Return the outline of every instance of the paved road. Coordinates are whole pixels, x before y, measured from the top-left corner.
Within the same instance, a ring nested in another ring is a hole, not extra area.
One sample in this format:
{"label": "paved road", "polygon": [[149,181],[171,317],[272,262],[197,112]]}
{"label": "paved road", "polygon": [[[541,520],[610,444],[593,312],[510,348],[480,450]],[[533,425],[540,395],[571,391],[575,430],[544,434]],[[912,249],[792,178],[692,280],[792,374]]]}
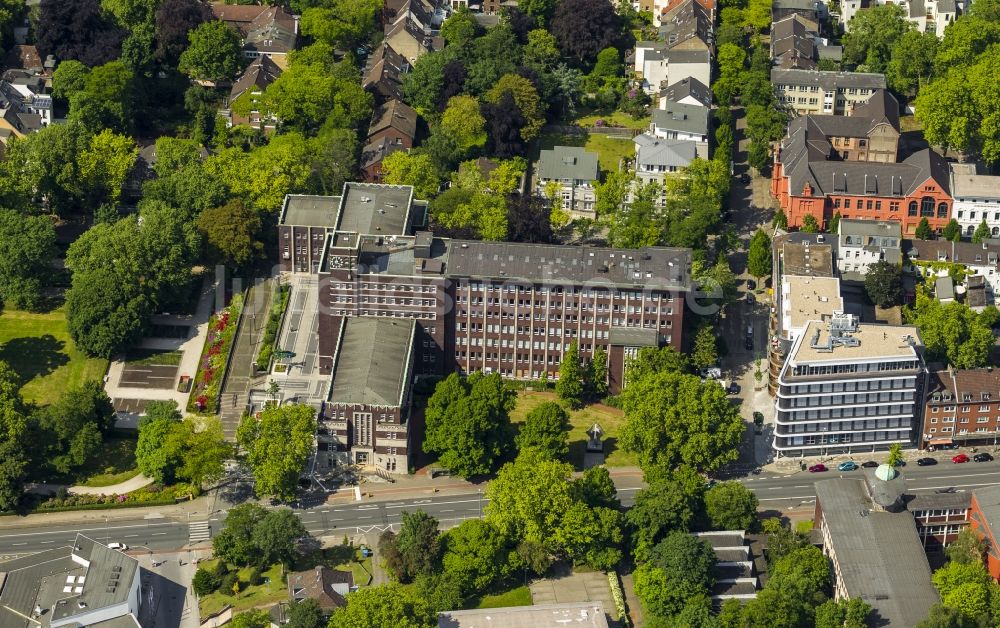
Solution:
{"label": "paved road", "polygon": [[[83,526],[55,526],[47,528],[6,529],[0,538],[0,556],[30,553],[70,542],[79,530],[101,541],[122,541],[138,552],[208,547],[209,539],[221,529],[225,514],[220,511],[206,520],[176,521],[165,519],[142,519]],[[296,511],[311,534],[318,536],[380,532],[389,525],[400,523],[403,512],[421,509],[439,519],[443,528],[451,527],[466,519],[479,517],[489,501],[481,494],[473,492],[459,495],[435,495],[419,499],[323,505]],[[841,477],[861,477],[862,471],[852,472],[799,473],[788,476],[765,474],[740,479],[758,495],[762,509],[781,511],[811,508],[815,498],[813,481]],[[902,470],[910,491],[918,492],[953,487],[962,492],[1000,482],[1000,462],[956,464],[944,461],[935,466],[921,467],[912,462]],[[622,503],[626,506],[633,505],[635,492],[641,488],[641,479],[635,475],[616,478]]]}

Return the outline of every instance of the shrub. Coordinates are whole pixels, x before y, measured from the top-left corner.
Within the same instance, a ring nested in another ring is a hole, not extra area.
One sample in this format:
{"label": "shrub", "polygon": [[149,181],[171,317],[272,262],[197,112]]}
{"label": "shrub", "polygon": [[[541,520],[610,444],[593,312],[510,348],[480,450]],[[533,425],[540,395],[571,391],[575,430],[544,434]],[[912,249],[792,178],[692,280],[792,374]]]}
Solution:
{"label": "shrub", "polygon": [[259,567],[254,567],[250,573],[248,580],[248,584],[252,586],[257,586],[263,583],[263,578],[261,570]]}
{"label": "shrub", "polygon": [[220,587],[222,579],[217,573],[206,570],[200,567],[196,572],[192,580],[192,588],[195,594],[200,597],[211,593]]}
{"label": "shrub", "polygon": [[234,585],[238,585],[239,581],[238,576],[235,572],[230,572],[221,578],[219,589],[221,592],[227,595],[233,595]]}

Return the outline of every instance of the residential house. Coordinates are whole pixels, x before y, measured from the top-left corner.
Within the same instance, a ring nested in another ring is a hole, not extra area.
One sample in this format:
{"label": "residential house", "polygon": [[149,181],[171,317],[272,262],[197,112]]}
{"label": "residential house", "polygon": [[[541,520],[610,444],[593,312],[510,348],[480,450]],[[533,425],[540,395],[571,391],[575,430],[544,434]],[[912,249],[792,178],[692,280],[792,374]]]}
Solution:
{"label": "residential house", "polygon": [[386,103],[376,108],[368,131],[367,142],[374,142],[385,138],[389,139],[391,144],[407,149],[412,148],[417,134],[417,128],[419,117],[416,111],[401,101],[392,98]]}
{"label": "residential house", "polygon": [[926,618],[931,608],[940,598],[931,581],[931,572],[913,513],[906,510],[906,503],[913,495],[905,495],[905,483],[897,470],[889,465],[882,465],[873,472],[865,470],[862,477],[822,480],[815,483],[816,501],[814,515],[814,530],[822,540],[823,552],[829,559],[832,568],[834,600],[862,599],[872,608],[868,623],[874,626],[916,626]]}
{"label": "residential house", "polygon": [[855,316],[836,312],[824,321],[819,316],[809,321],[793,343],[778,377],[774,442],[772,446],[779,457],[788,456],[829,455],[888,448],[892,444],[913,442],[920,425],[922,402],[921,394],[925,373],[917,328],[912,326],[860,323]]}
{"label": "residential house", "polygon": [[383,41],[401,56],[407,60],[411,66],[423,55],[443,46],[443,41],[438,38],[438,45],[435,45],[435,39],[427,33],[413,20],[409,18],[405,18],[398,21],[386,30]]}
{"label": "residential house", "polygon": [[937,277],[949,275],[949,268],[940,264],[943,263],[960,265],[968,277],[976,275],[983,277],[985,281],[984,289],[987,303],[993,303],[1000,292],[1000,240],[987,240],[979,244],[968,242],[951,242],[943,239],[925,240],[910,239],[903,242],[904,253],[908,262],[907,270],[923,277]]}
{"label": "residential house", "polygon": [[65,545],[0,562],[0,624],[5,628],[53,628],[87,626],[96,627],[139,628],[139,619],[141,570],[135,558],[81,534],[76,534],[75,538]]}
{"label": "residential house", "polygon": [[254,59],[261,56],[269,57],[281,70],[287,69],[287,55],[296,47],[299,25],[298,17],[292,15],[280,6],[252,5],[231,5],[220,3],[212,3],[213,18],[224,21],[244,38],[243,54],[247,59]]}
{"label": "residential house", "polygon": [[670,102],[711,108],[713,96],[711,89],[695,77],[685,77],[661,90],[659,95],[658,108],[664,109]]}
{"label": "residential house", "polygon": [[971,527],[980,539],[985,541],[986,551],[986,567],[994,581],[1000,581],[1000,485],[994,484],[973,489],[972,493],[969,519]]}
{"label": "residential house", "polygon": [[796,14],[794,14],[773,23],[771,29],[770,45],[771,59],[773,63],[781,68],[793,68],[809,70],[817,69],[818,53],[815,31],[810,29],[808,21]]}
{"label": "residential house", "polygon": [[[245,124],[269,133],[276,128],[277,120],[274,116],[261,113],[259,103],[263,93],[282,73],[282,69],[268,57],[262,55],[254,59],[232,86],[224,107],[220,112],[220,116],[226,121],[227,127]],[[233,112],[234,105],[244,113]]]}
{"label": "residential house", "polygon": [[34,45],[16,45],[11,47],[0,63],[5,71],[13,69],[25,70],[30,75],[46,76],[47,78],[51,78],[53,68],[49,67],[42,61],[40,54]]}
{"label": "residential house", "polygon": [[716,559],[713,574],[715,582],[709,594],[713,602],[720,605],[728,599],[744,600],[755,599],[760,585],[755,565],[755,558],[748,538],[744,530],[729,530],[692,533],[697,539],[710,544]]}
{"label": "residential house", "polygon": [[1000,436],[1000,370],[991,368],[962,369],[941,366],[930,371],[924,401],[923,423],[919,443],[920,448],[960,446],[965,447],[994,445]]}
{"label": "residential house", "polygon": [[594,218],[595,184],[599,179],[598,155],[578,147],[556,146],[552,149],[541,150],[537,168],[538,180],[535,194],[548,198],[551,186],[555,187],[562,203],[562,208],[574,215]]}
{"label": "residential house", "polygon": [[691,50],[669,49],[661,42],[637,44],[635,61],[637,72],[642,73],[643,89],[652,96],[656,95],[660,90],[684,80],[693,78],[703,85],[709,85],[711,77],[711,53],[706,50]]}
{"label": "residential house", "polygon": [[658,138],[672,140],[691,141],[696,144],[697,156],[704,159],[710,159],[708,139],[710,128],[710,109],[701,106],[668,102],[666,108],[653,110],[650,128],[650,133]]}
{"label": "residential house", "polygon": [[977,274],[966,277],[966,286],[965,301],[967,306],[974,311],[978,313],[982,312],[985,308],[993,302],[992,293],[987,291],[986,277]]}
{"label": "residential house", "polygon": [[362,174],[362,181],[369,183],[379,183],[383,182],[382,167],[382,161],[392,153],[407,150],[404,146],[395,142],[390,137],[381,137],[370,141],[362,148],[360,160],[360,167]]}
{"label": "residential house", "polygon": [[[386,0],[383,9],[383,18],[384,30],[387,31],[400,21],[406,19],[414,21],[424,32],[429,33],[434,30],[439,29],[444,20],[450,12],[447,5],[431,0]],[[449,8],[455,10],[469,4],[465,0],[457,0],[463,4],[453,5]]]}
{"label": "residential house", "polygon": [[877,90],[887,88],[884,74],[774,68],[771,72],[771,79],[779,102],[799,115],[815,114],[847,115],[855,105],[864,103]]}
{"label": "residential house", "polygon": [[346,605],[345,596],[351,591],[354,584],[352,572],[333,569],[321,565],[309,570],[287,573],[287,583],[290,601],[295,603],[310,599],[315,600],[324,613],[329,613],[336,609]]}
{"label": "residential house", "polygon": [[644,133],[633,138],[636,147],[635,168],[636,176],[643,185],[654,181],[662,185],[669,174],[676,173],[689,165],[695,158],[697,154],[697,143],[690,140],[680,140],[662,139],[648,133]]}
{"label": "residential house", "polygon": [[668,48],[680,50],[713,51],[714,47],[713,20],[712,13],[696,0],[681,0],[659,16],[659,40],[665,42]]}
{"label": "residential house", "polygon": [[971,237],[979,225],[985,220],[992,238],[1000,237],[1000,176],[977,174],[976,164],[965,164],[951,163],[951,188],[954,199],[953,208],[953,216],[961,227],[964,235]]}
{"label": "residential house", "polygon": [[368,59],[362,82],[364,88],[373,93],[377,104],[383,103],[391,99],[402,100],[402,76],[410,70],[410,63],[387,44],[383,42],[376,49]]}
{"label": "residential house", "polygon": [[901,226],[898,221],[891,221],[856,219],[843,219],[839,220],[838,235],[838,268],[842,275],[850,274],[863,277],[872,265],[880,261],[884,261],[898,266],[902,260],[902,243]]}
{"label": "residential house", "polygon": [[804,21],[810,32],[818,33],[823,20],[829,14],[825,5],[821,0],[773,0],[771,9],[772,23],[778,23],[792,16],[797,16]]}
{"label": "residential house", "polygon": [[846,32],[850,30],[850,21],[859,11],[874,6],[889,4],[896,4],[904,8],[904,17],[913,24],[917,31],[923,33],[934,33],[939,39],[943,36],[946,26],[954,21],[960,13],[959,3],[954,0],[846,0],[842,3],[841,12],[838,19]]}
{"label": "residential house", "polygon": [[[650,12],[654,17],[655,22],[656,16],[660,16],[671,13],[687,0],[639,0],[638,5],[637,10]],[[710,16],[713,22],[714,22],[717,5],[715,0],[696,0]]]}

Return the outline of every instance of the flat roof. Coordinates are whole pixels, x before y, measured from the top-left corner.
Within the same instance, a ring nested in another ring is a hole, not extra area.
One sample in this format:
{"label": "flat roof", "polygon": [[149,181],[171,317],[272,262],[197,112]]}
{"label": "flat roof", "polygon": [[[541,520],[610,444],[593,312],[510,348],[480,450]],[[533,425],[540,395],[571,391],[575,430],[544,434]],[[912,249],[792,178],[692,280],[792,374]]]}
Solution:
{"label": "flat roof", "polygon": [[832,479],[815,482],[816,497],[828,530],[831,547],[827,548],[839,567],[841,580],[850,597],[859,597],[873,607],[872,625],[915,626],[925,619],[931,606],[940,599],[931,582],[931,573],[911,512],[896,513],[874,510],[862,479]]}
{"label": "flat roof", "polygon": [[337,353],[329,399],[330,403],[359,404],[393,407],[402,407],[409,377],[416,323],[415,319],[399,319],[364,317],[353,317],[345,319]]}
{"label": "flat roof", "polygon": [[485,609],[445,611],[438,614],[438,628],[566,628],[570,626],[577,628],[608,628],[608,623],[603,603],[599,601],[553,604]]}
{"label": "flat roof", "polygon": [[538,244],[450,240],[448,246],[449,276],[554,283],[567,282],[645,289],[689,291],[691,284],[690,272],[691,250],[665,247],[646,247],[639,249],[626,249]]}
{"label": "flat roof", "polygon": [[879,360],[885,358],[898,359],[913,358],[917,357],[915,346],[903,338],[909,336],[916,345],[920,343],[918,330],[915,326],[859,323],[855,332],[850,332],[849,336],[860,341],[857,346],[835,346],[832,351],[821,351],[811,346],[813,340],[818,339],[818,345],[825,345],[830,338],[830,327],[829,322],[809,321],[802,335],[797,339],[790,355],[790,361],[801,363],[846,362]]}
{"label": "flat roof", "polygon": [[782,278],[782,329],[802,328],[810,321],[820,320],[824,317],[830,317],[835,311],[844,311],[844,303],[840,293],[840,279],[835,277],[794,276],[785,274]]}
{"label": "flat roof", "polygon": [[832,277],[834,273],[834,263],[833,246],[829,244],[823,244],[811,243],[807,240],[802,242],[787,240],[781,244],[782,264],[781,271],[783,275],[817,276]]}
{"label": "flat roof", "polygon": [[410,209],[413,199],[413,187],[409,186],[348,182],[345,186],[336,224],[338,231],[348,231],[363,234],[390,235],[405,235],[408,228]]}
{"label": "flat roof", "polygon": [[[7,628],[49,626],[54,621],[71,620],[77,615],[125,603],[138,570],[138,562],[133,558],[82,535],[78,534],[72,546],[60,547],[0,563],[0,626]],[[37,606],[47,611],[36,620],[28,620]]]}
{"label": "flat roof", "polygon": [[341,196],[297,195],[286,195],[281,214],[279,224],[293,226],[328,227],[336,227],[337,214],[341,201]]}

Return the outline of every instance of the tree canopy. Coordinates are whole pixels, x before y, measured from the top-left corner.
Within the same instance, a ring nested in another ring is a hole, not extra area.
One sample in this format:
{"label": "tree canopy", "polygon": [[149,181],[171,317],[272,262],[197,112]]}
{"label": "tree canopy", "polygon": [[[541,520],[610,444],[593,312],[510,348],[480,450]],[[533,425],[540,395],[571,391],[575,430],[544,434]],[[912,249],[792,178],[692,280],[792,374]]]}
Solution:
{"label": "tree canopy", "polygon": [[299,478],[314,447],[313,438],[316,427],[315,411],[309,405],[291,404],[265,409],[258,418],[250,415],[244,416],[237,431],[237,441],[246,453],[246,461],[253,473],[255,482],[254,489],[258,496],[274,496],[288,501],[294,497]]}
{"label": "tree canopy", "polygon": [[525,422],[521,425],[515,440],[519,451],[532,448],[545,452],[554,458],[562,458],[568,454],[568,435],[570,428],[569,417],[559,404],[552,402],[544,402],[528,413]]}
{"label": "tree canopy", "polygon": [[865,288],[870,300],[876,305],[882,308],[892,307],[898,303],[902,294],[902,272],[900,266],[881,260],[869,267],[864,280]]}
{"label": "tree canopy", "polygon": [[213,20],[202,23],[188,33],[189,45],[180,56],[178,69],[195,80],[214,81],[234,80],[243,68],[242,42],[238,33],[220,20]]}
{"label": "tree canopy", "polygon": [[994,313],[987,311],[977,314],[964,304],[957,302],[943,304],[935,298],[918,293],[915,306],[904,310],[905,321],[919,327],[928,360],[945,362],[957,368],[978,368],[988,364],[989,355],[994,343],[992,329]]}

